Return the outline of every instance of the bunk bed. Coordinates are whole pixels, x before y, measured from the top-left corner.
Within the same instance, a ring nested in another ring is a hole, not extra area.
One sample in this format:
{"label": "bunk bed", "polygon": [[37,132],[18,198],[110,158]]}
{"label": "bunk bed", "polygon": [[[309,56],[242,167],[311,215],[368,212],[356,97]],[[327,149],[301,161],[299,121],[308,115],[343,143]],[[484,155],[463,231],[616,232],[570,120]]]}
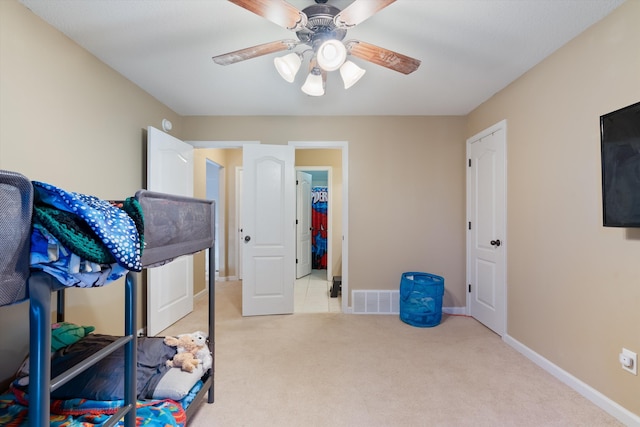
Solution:
{"label": "bunk bed", "polygon": [[[27,367],[25,375],[12,382],[12,394],[0,396],[0,416],[19,418],[11,425],[27,425],[40,427],[52,425],[72,425],[77,417],[89,415],[81,420],[82,425],[153,425],[153,418],[157,416],[159,425],[170,425],[163,417],[171,417],[175,425],[184,425],[205,399],[212,404],[214,400],[215,310],[214,275],[209,273],[209,308],[207,347],[211,360],[210,366],[191,373],[175,368],[162,369],[167,359],[175,354],[175,349],[167,349],[162,337],[138,337],[136,327],[137,271],[163,265],[179,257],[209,249],[209,271],[214,271],[214,210],[212,201],[141,190],[127,200],[131,210],[126,215],[140,232],[139,260],[117,259],[113,271],[121,264],[126,266],[126,272],[121,271],[124,280],[113,279],[117,283],[125,282],[124,334],[118,337],[89,333],[52,353],[51,301],[56,294],[56,325],[65,324],[64,292],[68,286],[92,286],[74,279],[66,281],[34,262],[33,244],[36,216],[43,213],[34,208],[34,200],[42,200],[37,190],[46,187],[15,172],[0,170],[0,296],[0,307],[29,301],[29,356],[23,367]],[[85,393],[74,397],[76,391],[96,377],[117,377],[116,371],[121,372],[115,392],[110,389],[105,400],[99,389],[95,401]],[[156,373],[144,377],[146,383],[150,376],[157,375],[141,393],[140,384],[141,366],[148,366]],[[103,273],[94,283],[108,284]],[[149,362],[150,353],[160,361]],[[52,422],[54,412],[59,423]]]}

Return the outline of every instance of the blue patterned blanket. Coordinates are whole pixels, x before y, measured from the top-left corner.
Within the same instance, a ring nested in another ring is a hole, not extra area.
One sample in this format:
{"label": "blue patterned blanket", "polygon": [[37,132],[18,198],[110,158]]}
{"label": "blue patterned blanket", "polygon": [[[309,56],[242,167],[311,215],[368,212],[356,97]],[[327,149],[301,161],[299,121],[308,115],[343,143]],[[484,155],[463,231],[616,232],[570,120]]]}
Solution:
{"label": "blue patterned blanket", "polygon": [[[123,401],[96,401],[84,399],[71,399],[67,400],[51,400],[51,427],[98,427],[104,425],[110,415],[114,413],[123,405]],[[183,400],[179,402],[169,400],[139,401],[136,410],[136,426],[159,426],[166,427],[171,426],[184,427],[186,423],[186,415],[184,410],[193,400],[195,396],[202,386],[200,381]],[[14,393],[8,393],[0,396],[0,426],[15,427],[28,427],[28,399],[26,393],[14,389]],[[123,426],[123,420],[116,425]]]}

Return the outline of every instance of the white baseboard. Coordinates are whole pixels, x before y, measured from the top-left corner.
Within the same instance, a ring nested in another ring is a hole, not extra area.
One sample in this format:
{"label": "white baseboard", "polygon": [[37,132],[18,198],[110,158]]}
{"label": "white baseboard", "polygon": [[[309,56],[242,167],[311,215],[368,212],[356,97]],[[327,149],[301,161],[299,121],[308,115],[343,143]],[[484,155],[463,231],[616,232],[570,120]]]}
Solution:
{"label": "white baseboard", "polygon": [[208,295],[208,289],[206,288],[201,291],[195,294],[194,293],[193,299],[195,300],[205,296]]}
{"label": "white baseboard", "polygon": [[580,394],[627,426],[640,426],[640,416],[631,412],[590,386],[559,367],[507,334],[503,335],[503,341],[509,345],[549,373],[576,391]]}
{"label": "white baseboard", "polygon": [[442,310],[443,313],[455,315],[467,315],[466,307],[443,307]]}
{"label": "white baseboard", "polygon": [[236,276],[216,276],[215,278],[215,282],[236,281],[241,280]]}

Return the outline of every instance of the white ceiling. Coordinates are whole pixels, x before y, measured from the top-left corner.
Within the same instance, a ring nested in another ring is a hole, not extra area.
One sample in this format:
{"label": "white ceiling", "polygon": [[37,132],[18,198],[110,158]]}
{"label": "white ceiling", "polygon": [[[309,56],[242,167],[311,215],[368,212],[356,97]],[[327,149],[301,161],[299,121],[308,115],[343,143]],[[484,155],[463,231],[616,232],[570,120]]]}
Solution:
{"label": "white ceiling", "polygon": [[[294,33],[227,1],[214,0],[18,0],[25,6],[180,115],[465,115],[577,35],[619,6],[625,0],[399,0],[349,31],[345,39],[361,40],[422,60],[420,68],[408,76],[356,58],[354,62],[368,71],[355,86],[345,91],[337,71],[327,77],[327,94],[321,97],[309,97],[299,90],[305,77],[301,71],[292,84],[284,81],[273,67],[273,58],[287,52],[268,55],[226,66],[214,64],[212,56],[272,41],[296,38]],[[315,0],[288,0],[300,10],[313,4]],[[353,0],[329,0],[329,4],[343,9]]]}

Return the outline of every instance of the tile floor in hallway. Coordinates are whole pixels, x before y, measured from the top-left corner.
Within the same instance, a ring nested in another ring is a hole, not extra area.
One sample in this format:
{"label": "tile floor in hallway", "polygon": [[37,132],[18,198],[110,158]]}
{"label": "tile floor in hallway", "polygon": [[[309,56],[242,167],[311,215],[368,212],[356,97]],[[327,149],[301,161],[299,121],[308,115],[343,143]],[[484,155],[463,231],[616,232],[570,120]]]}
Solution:
{"label": "tile floor in hallway", "polygon": [[341,297],[333,298],[330,297],[331,281],[327,280],[327,270],[312,270],[311,274],[296,280],[294,291],[294,313],[312,313],[335,312],[341,312]]}

